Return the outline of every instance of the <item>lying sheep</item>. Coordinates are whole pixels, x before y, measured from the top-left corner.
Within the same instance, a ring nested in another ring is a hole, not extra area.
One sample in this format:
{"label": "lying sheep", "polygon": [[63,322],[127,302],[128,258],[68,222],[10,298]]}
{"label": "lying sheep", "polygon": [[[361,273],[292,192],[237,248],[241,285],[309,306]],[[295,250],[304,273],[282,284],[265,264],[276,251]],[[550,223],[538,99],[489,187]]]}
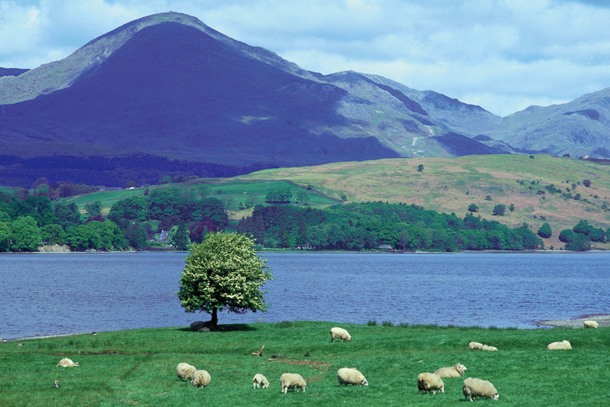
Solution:
{"label": "lying sheep", "polygon": [[343,341],[350,341],[352,340],[351,336],[348,332],[348,331],[342,328],[338,327],[334,327],[330,329],[331,338],[331,342],[333,342],[335,338],[341,339]]}
{"label": "lying sheep", "polygon": [[67,358],[62,358],[57,365],[57,367],[75,367],[79,366],[78,362],[74,363],[71,359]]}
{"label": "lying sheep", "polygon": [[463,365],[458,362],[455,366],[445,367],[439,368],[435,373],[438,377],[444,378],[463,377],[465,372],[468,369]]}
{"label": "lying sheep", "polygon": [[199,370],[195,371],[192,377],[192,386],[197,387],[207,387],[211,380],[211,376],[210,375],[207,371],[203,370]]}
{"label": "lying sheep", "polygon": [[498,349],[496,347],[487,345],[484,344],[481,349],[483,351],[497,351]]}
{"label": "lying sheep", "polygon": [[425,372],[419,374],[417,379],[418,381],[418,385],[419,393],[425,392],[427,393],[431,392],[435,394],[437,390],[444,393],[444,384],[441,378],[437,375],[432,373]]}
{"label": "lying sheep", "polygon": [[563,340],[565,341],[557,342],[553,342],[547,345],[547,349],[550,350],[562,350],[566,349],[567,350],[572,349],[570,342],[567,340]]}
{"label": "lying sheep", "polygon": [[190,380],[192,379],[194,374],[197,369],[193,366],[186,363],[179,363],[176,369],[176,373],[177,377],[181,380],[186,380],[184,379]]}
{"label": "lying sheep", "polygon": [[270,385],[267,379],[264,375],[260,374],[256,374],[253,379],[253,388],[269,388]]}
{"label": "lying sheep", "polygon": [[337,378],[340,385],[349,385],[347,384],[355,385],[359,385],[368,386],[368,382],[361,372],[354,368],[340,368],[337,373]]}
{"label": "lying sheep", "polygon": [[478,397],[490,398],[493,400],[498,400],[499,396],[497,390],[491,382],[475,378],[468,378],[464,380],[463,393],[466,399],[472,401]]}
{"label": "lying sheep", "polygon": [[298,392],[298,388],[301,388],[305,392],[307,387],[306,382],[300,374],[290,373],[285,373],[280,376],[281,387],[281,391],[286,394],[288,389],[292,388]]}
{"label": "lying sheep", "polygon": [[597,321],[591,320],[587,320],[585,321],[584,322],[584,328],[598,328],[598,324]]}

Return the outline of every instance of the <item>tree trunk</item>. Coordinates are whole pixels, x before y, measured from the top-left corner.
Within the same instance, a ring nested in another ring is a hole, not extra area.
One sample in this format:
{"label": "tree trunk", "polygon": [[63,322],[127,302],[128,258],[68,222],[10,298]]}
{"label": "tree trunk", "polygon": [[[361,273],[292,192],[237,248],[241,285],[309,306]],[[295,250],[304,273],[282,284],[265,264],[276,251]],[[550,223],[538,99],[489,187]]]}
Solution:
{"label": "tree trunk", "polygon": [[210,321],[210,326],[216,328],[218,323],[218,314],[217,316],[218,311],[215,307],[212,311],[212,317]]}

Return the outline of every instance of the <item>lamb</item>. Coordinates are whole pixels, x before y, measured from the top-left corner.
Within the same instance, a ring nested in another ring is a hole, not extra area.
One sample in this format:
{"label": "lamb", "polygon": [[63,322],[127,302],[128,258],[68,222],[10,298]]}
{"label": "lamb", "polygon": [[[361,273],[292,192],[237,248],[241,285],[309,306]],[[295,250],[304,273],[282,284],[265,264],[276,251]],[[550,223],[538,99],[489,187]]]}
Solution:
{"label": "lamb", "polygon": [[192,377],[192,386],[195,387],[207,387],[211,380],[211,376],[210,375],[207,371],[203,370],[198,370],[196,371],[195,371]]}
{"label": "lamb", "polygon": [[570,342],[567,340],[563,340],[565,341],[557,342],[553,342],[547,345],[547,349],[550,350],[568,350],[572,349]]}
{"label": "lamb", "polygon": [[478,397],[490,398],[493,400],[498,400],[499,396],[497,390],[491,382],[483,380],[476,378],[468,378],[464,380],[463,393],[466,399],[472,401]]}
{"label": "lamb", "polygon": [[190,380],[194,377],[193,376],[197,369],[193,366],[186,363],[179,363],[177,366],[176,370],[176,374],[179,379],[182,380],[186,379]]}
{"label": "lamb", "polygon": [[431,392],[435,394],[437,390],[444,393],[444,384],[441,378],[437,375],[432,373],[425,372],[419,374],[417,379],[418,381],[418,385],[419,393],[425,392],[427,393]]}
{"label": "lamb", "polygon": [[299,387],[305,392],[307,387],[306,382],[300,374],[290,373],[285,373],[280,376],[281,387],[282,393],[286,394],[288,389],[293,387],[297,392]]}
{"label": "lamb", "polygon": [[455,366],[445,367],[439,368],[435,373],[438,377],[444,378],[463,377],[465,372],[468,369],[463,365],[458,362]]}
{"label": "lamb", "polygon": [[74,363],[71,359],[67,358],[64,358],[60,360],[60,361],[57,365],[57,367],[75,367],[79,366],[78,362]]}
{"label": "lamb", "polygon": [[359,385],[368,386],[368,382],[361,372],[354,368],[340,368],[337,373],[337,378],[340,385],[347,385],[349,384],[354,385]]}
{"label": "lamb", "polygon": [[269,388],[270,385],[267,379],[264,375],[260,374],[256,374],[253,379],[253,388]]}
{"label": "lamb", "polygon": [[585,321],[584,322],[584,328],[598,328],[598,324],[597,321],[591,320],[587,320]]}
{"label": "lamb", "polygon": [[342,328],[338,327],[334,327],[330,329],[331,338],[331,342],[333,342],[335,338],[341,339],[343,341],[350,341],[352,340],[351,336],[348,332],[348,331]]}

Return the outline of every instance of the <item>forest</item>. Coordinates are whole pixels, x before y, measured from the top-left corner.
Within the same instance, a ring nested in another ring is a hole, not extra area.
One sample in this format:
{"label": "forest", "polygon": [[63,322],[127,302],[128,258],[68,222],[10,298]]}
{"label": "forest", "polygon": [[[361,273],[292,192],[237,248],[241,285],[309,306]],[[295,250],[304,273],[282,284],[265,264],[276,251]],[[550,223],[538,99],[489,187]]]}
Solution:
{"label": "forest", "polygon": [[[0,251],[24,252],[37,250],[44,245],[66,245],[73,251],[96,250],[100,251],[166,249],[186,250],[190,244],[203,241],[205,234],[227,229],[233,229],[253,237],[259,250],[272,249],[363,251],[423,251],[450,252],[470,250],[510,250],[515,251],[545,249],[544,240],[555,234],[547,222],[535,232],[527,223],[513,229],[495,220],[488,220],[472,212],[463,217],[429,210],[414,204],[375,202],[338,204],[322,209],[311,208],[306,204],[276,204],[255,206],[250,216],[244,217],[236,224],[231,224],[224,203],[216,197],[210,197],[205,189],[169,187],[155,190],[142,196],[131,196],[116,202],[105,217],[101,214],[102,202],[88,203],[81,208],[60,198],[53,201],[47,196],[0,193]],[[584,219],[572,228],[560,231],[557,235],[567,250],[589,250],[592,242],[608,242],[610,231],[592,226]],[[271,200],[285,202],[285,196]]]}

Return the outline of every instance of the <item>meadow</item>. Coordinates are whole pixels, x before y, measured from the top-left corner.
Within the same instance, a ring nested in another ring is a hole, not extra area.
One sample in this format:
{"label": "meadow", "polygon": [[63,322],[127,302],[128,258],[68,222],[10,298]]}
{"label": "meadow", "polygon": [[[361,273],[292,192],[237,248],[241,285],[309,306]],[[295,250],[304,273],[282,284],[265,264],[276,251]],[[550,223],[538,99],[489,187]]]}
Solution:
{"label": "meadow", "polygon": [[[476,404],[511,406],[602,406],[610,402],[607,386],[610,376],[607,363],[610,358],[610,328],[586,329],[510,329],[393,325],[389,323],[341,324],[354,337],[351,342],[331,342],[329,332],[336,322],[287,322],[223,325],[215,332],[194,332],[185,327],[134,330],[12,341],[0,344],[0,405],[5,406],[179,406],[202,404],[217,406],[264,406],[275,405],[302,406],[338,405],[387,406],[408,405],[429,406],[461,405],[463,378],[445,378],[445,393],[419,395],[416,380],[418,373],[460,363],[467,367],[466,377],[478,377],[493,382],[500,395],[499,401],[477,400]],[[193,388],[188,382],[178,380],[174,370],[179,362],[186,362],[211,374],[211,384],[205,388]],[[339,386],[336,377],[337,368],[356,367],[367,377],[369,387]],[[280,393],[279,376],[285,372],[300,373],[308,382],[307,392]],[[571,340],[573,351],[547,351],[546,344],[565,339]],[[469,351],[467,345],[471,340],[497,346],[498,352]],[[263,373],[271,383],[270,389],[252,389],[252,378],[257,373]],[[55,367],[62,357],[68,357],[81,365],[73,368]],[[263,357],[250,356],[264,345]],[[60,388],[52,387],[55,380],[59,380]]]}

